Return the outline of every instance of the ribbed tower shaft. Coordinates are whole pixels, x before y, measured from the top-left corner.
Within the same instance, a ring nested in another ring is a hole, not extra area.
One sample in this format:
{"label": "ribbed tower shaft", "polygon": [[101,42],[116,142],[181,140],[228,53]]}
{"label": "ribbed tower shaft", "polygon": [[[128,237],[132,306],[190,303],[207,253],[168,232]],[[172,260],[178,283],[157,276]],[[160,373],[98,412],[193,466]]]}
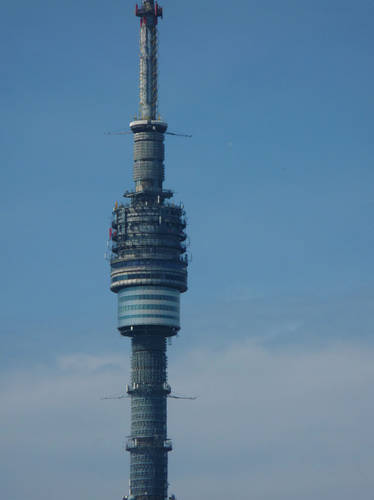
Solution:
{"label": "ribbed tower shaft", "polygon": [[167,439],[167,424],[166,397],[170,390],[166,382],[166,344],[165,337],[154,332],[154,335],[138,335],[132,339],[132,385],[128,390],[131,395],[131,437],[128,448],[131,453],[130,478],[130,492],[138,500],[164,500],[167,495],[167,454],[170,449],[169,441]]}

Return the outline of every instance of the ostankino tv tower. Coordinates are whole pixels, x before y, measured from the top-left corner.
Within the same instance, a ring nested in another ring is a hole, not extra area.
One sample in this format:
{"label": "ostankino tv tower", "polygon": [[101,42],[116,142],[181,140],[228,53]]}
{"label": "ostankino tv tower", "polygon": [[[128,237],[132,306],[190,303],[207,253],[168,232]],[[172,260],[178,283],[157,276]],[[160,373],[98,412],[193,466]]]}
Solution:
{"label": "ostankino tv tower", "polygon": [[136,8],[136,16],[140,18],[140,117],[129,124],[134,137],[134,154],[133,175],[135,190],[124,194],[128,200],[125,204],[115,205],[112,222],[111,289],[118,297],[118,329],[122,335],[131,338],[132,347],[131,370],[131,381],[127,387],[127,392],[131,397],[131,433],[126,446],[130,456],[129,500],[165,500],[168,496],[168,453],[173,448],[167,436],[167,397],[171,391],[167,378],[166,339],[176,334],[180,328],[180,294],[187,290],[187,261],[185,241],[185,215],[182,206],[171,203],[172,192],[163,189],[164,171],[164,137],[168,124],[157,117],[157,24],[163,10],[154,0],[143,0],[141,6]]}

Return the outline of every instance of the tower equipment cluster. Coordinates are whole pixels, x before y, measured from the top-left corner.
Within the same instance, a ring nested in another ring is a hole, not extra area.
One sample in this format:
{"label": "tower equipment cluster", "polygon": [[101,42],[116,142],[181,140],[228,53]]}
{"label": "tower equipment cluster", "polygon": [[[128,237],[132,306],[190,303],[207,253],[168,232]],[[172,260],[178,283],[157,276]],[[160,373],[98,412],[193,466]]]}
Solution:
{"label": "tower equipment cluster", "polygon": [[166,339],[176,334],[180,328],[180,294],[187,290],[186,225],[184,208],[172,202],[172,191],[163,189],[164,173],[164,137],[168,124],[157,117],[157,23],[163,9],[153,0],[143,0],[141,5],[136,7],[136,16],[140,17],[140,117],[129,124],[134,137],[134,154],[133,175],[135,190],[125,193],[127,203],[115,204],[112,215],[111,290],[118,295],[118,328],[121,334],[132,339],[131,380],[127,387],[127,392],[131,398],[131,431],[126,447],[130,454],[130,475],[128,500],[164,500],[168,498],[168,452],[173,448],[167,434],[167,397],[172,390],[167,382],[167,366]]}

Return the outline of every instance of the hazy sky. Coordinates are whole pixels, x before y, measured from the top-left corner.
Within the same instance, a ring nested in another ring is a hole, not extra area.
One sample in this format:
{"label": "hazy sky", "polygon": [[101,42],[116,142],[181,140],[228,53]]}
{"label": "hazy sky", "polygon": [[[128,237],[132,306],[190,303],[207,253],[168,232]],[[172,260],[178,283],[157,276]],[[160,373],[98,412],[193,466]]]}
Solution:
{"label": "hazy sky", "polygon": [[[170,349],[170,382],[176,393],[199,395],[196,401],[169,401],[169,432],[176,449],[170,456],[170,490],[180,499],[209,498],[247,500],[366,500],[373,495],[374,443],[374,341],[374,196],[373,93],[374,1],[291,0],[175,2],[164,0],[164,20],[160,24],[160,112],[172,131],[193,134],[192,139],[167,137],[166,186],[175,190],[175,200],[185,203],[192,260],[189,272],[190,291],[182,298],[182,330]],[[127,400],[101,401],[103,395],[121,393],[129,377],[129,342],[116,332],[116,297],[109,292],[109,268],[104,256],[112,206],[132,184],[132,136],[105,136],[104,131],[126,129],[138,108],[138,27],[132,0],[2,1],[0,24],[1,184],[1,272],[0,493],[7,500],[119,499],[127,492],[128,458],[122,447],[129,430],[129,406]]]}

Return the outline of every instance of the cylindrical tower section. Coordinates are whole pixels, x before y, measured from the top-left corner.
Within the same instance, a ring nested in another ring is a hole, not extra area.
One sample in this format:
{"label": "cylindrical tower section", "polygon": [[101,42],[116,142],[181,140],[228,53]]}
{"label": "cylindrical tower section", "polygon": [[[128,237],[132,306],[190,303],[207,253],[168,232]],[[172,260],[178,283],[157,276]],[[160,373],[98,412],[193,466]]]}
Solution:
{"label": "cylindrical tower section", "polygon": [[165,390],[167,379],[166,340],[162,335],[137,335],[132,340],[132,367],[131,380],[132,384],[129,390],[132,396],[132,437],[147,440],[152,439],[166,439],[166,397]]}
{"label": "cylindrical tower section", "polygon": [[133,174],[136,192],[147,191],[161,191],[164,178],[164,134],[153,131],[142,132],[134,133],[134,163]]}
{"label": "cylindrical tower section", "polygon": [[162,325],[174,327],[179,329],[180,325],[180,295],[179,291],[174,289],[160,286],[139,286],[137,287],[128,287],[123,289],[118,292],[118,327],[121,329],[139,325]]}
{"label": "cylindrical tower section", "polygon": [[134,158],[133,175],[135,183],[135,193],[148,193],[158,194],[162,193],[162,185],[164,178],[164,133],[167,128],[167,123],[157,120],[137,120],[130,123],[130,127],[134,134]]}
{"label": "cylindrical tower section", "polygon": [[113,210],[112,233],[112,245],[113,257],[111,261],[111,289],[118,294],[118,327],[124,335],[134,336],[130,328],[142,325],[171,327],[175,331],[179,329],[179,297],[187,288],[187,261],[185,240],[186,236],[185,230],[186,224],[183,207],[170,203],[166,204],[161,200],[147,198],[128,206],[119,205]]}
{"label": "cylindrical tower section", "polygon": [[153,335],[137,335],[132,340],[132,381],[127,391],[131,396],[131,437],[128,442],[127,448],[131,455],[130,462],[130,494],[138,500],[165,500],[167,493],[167,454],[171,447],[170,442],[167,438],[167,419],[166,398],[171,389],[167,384],[167,365],[165,336],[155,334]]}

